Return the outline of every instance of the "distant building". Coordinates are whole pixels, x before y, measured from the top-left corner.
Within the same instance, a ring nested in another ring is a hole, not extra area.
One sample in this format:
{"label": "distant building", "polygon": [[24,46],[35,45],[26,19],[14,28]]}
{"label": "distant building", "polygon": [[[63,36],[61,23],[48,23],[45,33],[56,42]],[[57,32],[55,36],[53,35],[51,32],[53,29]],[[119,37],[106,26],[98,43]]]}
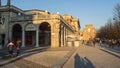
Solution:
{"label": "distant building", "polygon": [[[17,41],[15,40],[20,39],[22,42],[22,47],[29,46],[34,46],[36,47],[43,46],[58,47],[67,46],[67,42],[71,36],[72,37],[75,36],[75,37],[79,37],[80,31],[80,27],[79,20],[78,18],[74,18],[71,16],[67,14],[66,14],[62,16],[58,13],[60,12],[55,13],[51,13],[45,10],[40,10],[36,9],[30,10],[23,10],[12,5],[9,4],[10,0],[8,0],[8,4],[4,6],[0,5],[0,43],[1,41],[1,40],[5,40],[5,43],[6,45],[9,40]],[[73,41],[76,39],[72,40]]]}
{"label": "distant building", "polygon": [[83,40],[88,41],[90,39],[94,39],[96,36],[96,30],[92,24],[87,24],[83,30],[82,34],[83,38]]}

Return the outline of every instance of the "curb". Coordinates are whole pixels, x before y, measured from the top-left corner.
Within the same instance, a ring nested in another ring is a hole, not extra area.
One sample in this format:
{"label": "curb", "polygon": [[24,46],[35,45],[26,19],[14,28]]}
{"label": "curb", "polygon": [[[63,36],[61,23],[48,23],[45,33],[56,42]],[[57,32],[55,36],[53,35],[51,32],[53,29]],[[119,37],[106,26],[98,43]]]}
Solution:
{"label": "curb", "polygon": [[99,48],[102,50],[106,52],[115,56],[116,57],[120,58],[120,54],[117,53],[106,49],[104,48]]}
{"label": "curb", "polygon": [[72,56],[73,55],[78,51],[79,47],[77,48],[72,50],[62,59],[57,63],[51,66],[51,68],[62,68],[64,65]]}

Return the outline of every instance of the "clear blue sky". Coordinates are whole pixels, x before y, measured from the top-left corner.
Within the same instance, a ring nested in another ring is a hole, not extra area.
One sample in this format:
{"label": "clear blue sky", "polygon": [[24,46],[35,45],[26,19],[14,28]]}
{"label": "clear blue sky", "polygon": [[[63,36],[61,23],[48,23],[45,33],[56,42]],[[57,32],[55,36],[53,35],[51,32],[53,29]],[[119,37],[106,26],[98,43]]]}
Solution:
{"label": "clear blue sky", "polygon": [[[99,28],[104,25],[106,24],[108,19],[113,16],[113,10],[116,4],[120,3],[120,0],[11,0],[12,4],[13,5],[24,10],[34,9],[45,10],[50,11],[48,12],[53,13],[60,12],[61,15],[65,14],[69,14],[73,16],[74,17],[80,18],[79,19],[82,30],[83,28],[86,24],[93,24],[95,28]],[[5,4],[6,0],[1,0],[3,1],[2,3],[3,5],[6,4],[6,2]]]}

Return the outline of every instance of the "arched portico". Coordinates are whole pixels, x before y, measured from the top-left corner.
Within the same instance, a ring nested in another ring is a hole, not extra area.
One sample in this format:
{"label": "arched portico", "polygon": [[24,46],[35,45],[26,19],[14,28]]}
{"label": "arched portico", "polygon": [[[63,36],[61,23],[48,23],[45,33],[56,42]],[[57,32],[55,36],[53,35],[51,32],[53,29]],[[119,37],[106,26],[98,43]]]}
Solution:
{"label": "arched portico", "polygon": [[21,41],[22,37],[22,28],[20,24],[15,24],[14,26],[13,24],[12,33],[12,40],[15,41],[18,39],[20,39]]}
{"label": "arched portico", "polygon": [[50,46],[51,44],[51,27],[49,23],[48,22],[44,22],[40,24],[39,27],[39,45],[42,46]]}

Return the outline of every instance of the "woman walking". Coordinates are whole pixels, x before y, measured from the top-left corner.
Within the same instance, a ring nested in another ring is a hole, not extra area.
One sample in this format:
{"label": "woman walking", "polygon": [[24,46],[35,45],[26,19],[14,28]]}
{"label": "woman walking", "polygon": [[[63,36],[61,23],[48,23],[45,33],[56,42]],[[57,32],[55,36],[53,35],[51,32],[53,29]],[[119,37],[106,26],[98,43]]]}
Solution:
{"label": "woman walking", "polygon": [[13,51],[14,43],[11,41],[10,41],[7,46],[8,47],[8,51],[10,56],[13,57]]}
{"label": "woman walking", "polygon": [[19,38],[16,42],[16,44],[17,56],[20,54],[21,42]]}

